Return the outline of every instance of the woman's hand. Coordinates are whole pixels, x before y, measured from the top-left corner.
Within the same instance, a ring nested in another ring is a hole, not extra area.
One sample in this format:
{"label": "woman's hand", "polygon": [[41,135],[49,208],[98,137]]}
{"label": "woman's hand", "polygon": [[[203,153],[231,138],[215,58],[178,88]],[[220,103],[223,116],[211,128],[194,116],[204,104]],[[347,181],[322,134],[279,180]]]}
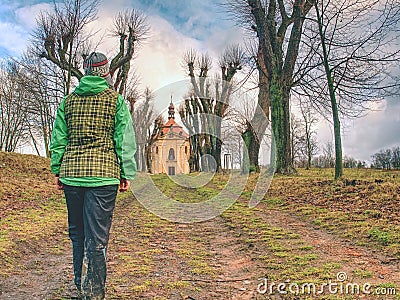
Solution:
{"label": "woman's hand", "polygon": [[122,178],[120,180],[119,190],[120,192],[124,192],[128,190],[130,186],[130,181],[126,179]]}
{"label": "woman's hand", "polygon": [[55,179],[55,184],[58,190],[62,190],[63,186],[61,182],[60,181],[58,176],[56,176]]}

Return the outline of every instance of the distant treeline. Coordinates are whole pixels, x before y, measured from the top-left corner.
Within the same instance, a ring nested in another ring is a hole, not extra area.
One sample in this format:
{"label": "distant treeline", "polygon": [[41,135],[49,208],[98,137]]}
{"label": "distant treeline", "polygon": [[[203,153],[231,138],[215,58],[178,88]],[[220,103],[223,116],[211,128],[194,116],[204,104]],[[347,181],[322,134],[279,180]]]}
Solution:
{"label": "distant treeline", "polygon": [[373,155],[372,156],[372,161],[371,168],[390,170],[392,169],[399,170],[400,168],[400,147],[398,146],[396,147],[391,148],[393,149],[387,149],[381,150]]}
{"label": "distant treeline", "polygon": [[[345,155],[343,158],[343,168],[365,168],[369,167],[375,169],[394,170],[400,170],[400,147],[398,146],[390,149],[383,149],[376,153],[371,156],[372,160],[369,166],[366,161],[358,160],[350,156]],[[325,147],[322,155],[316,156],[312,159],[311,167],[318,168],[333,168],[335,165],[335,160],[332,152],[325,149],[329,147]],[[307,159],[301,158],[296,160],[296,166],[302,168],[307,168]]]}

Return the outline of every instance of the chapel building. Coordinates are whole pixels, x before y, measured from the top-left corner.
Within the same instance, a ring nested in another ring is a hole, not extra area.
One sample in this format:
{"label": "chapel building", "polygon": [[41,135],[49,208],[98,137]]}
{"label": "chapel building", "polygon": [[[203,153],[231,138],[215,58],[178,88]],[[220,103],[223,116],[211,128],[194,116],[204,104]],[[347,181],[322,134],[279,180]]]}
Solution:
{"label": "chapel building", "polygon": [[151,153],[152,173],[157,174],[164,173],[169,175],[186,174],[190,172],[189,162],[190,152],[190,145],[188,135],[183,129],[184,128],[175,122],[175,109],[171,99],[171,102],[168,108],[168,121],[163,127],[152,146]]}

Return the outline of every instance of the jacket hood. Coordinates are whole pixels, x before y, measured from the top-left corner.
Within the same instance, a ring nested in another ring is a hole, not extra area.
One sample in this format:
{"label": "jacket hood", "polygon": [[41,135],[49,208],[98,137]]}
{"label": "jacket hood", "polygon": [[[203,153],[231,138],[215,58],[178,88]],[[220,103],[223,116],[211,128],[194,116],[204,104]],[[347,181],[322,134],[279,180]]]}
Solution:
{"label": "jacket hood", "polygon": [[86,95],[94,95],[99,93],[103,91],[108,88],[109,88],[109,86],[107,82],[104,78],[97,76],[89,76],[91,75],[82,77],[79,83],[74,92],[79,95],[85,96]]}

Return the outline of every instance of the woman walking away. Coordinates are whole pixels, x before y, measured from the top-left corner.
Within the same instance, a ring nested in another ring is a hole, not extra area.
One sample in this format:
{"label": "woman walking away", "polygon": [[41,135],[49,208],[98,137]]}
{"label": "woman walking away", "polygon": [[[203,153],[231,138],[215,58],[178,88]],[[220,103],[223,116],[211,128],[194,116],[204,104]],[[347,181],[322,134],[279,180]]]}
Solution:
{"label": "woman walking away", "polygon": [[136,148],[135,139],[131,117],[124,98],[111,88],[111,80],[108,61],[105,55],[97,52],[92,52],[84,62],[85,75],[80,81],[74,92],[64,98],[58,109],[51,140],[50,149],[52,154],[51,159],[51,170],[55,177],[57,187],[64,190],[68,212],[68,222],[69,236],[72,242],[73,250],[74,281],[82,299],[104,299],[105,295],[106,271],[106,251],[118,187],[121,192],[127,191],[136,174],[136,163],[134,159]]}

